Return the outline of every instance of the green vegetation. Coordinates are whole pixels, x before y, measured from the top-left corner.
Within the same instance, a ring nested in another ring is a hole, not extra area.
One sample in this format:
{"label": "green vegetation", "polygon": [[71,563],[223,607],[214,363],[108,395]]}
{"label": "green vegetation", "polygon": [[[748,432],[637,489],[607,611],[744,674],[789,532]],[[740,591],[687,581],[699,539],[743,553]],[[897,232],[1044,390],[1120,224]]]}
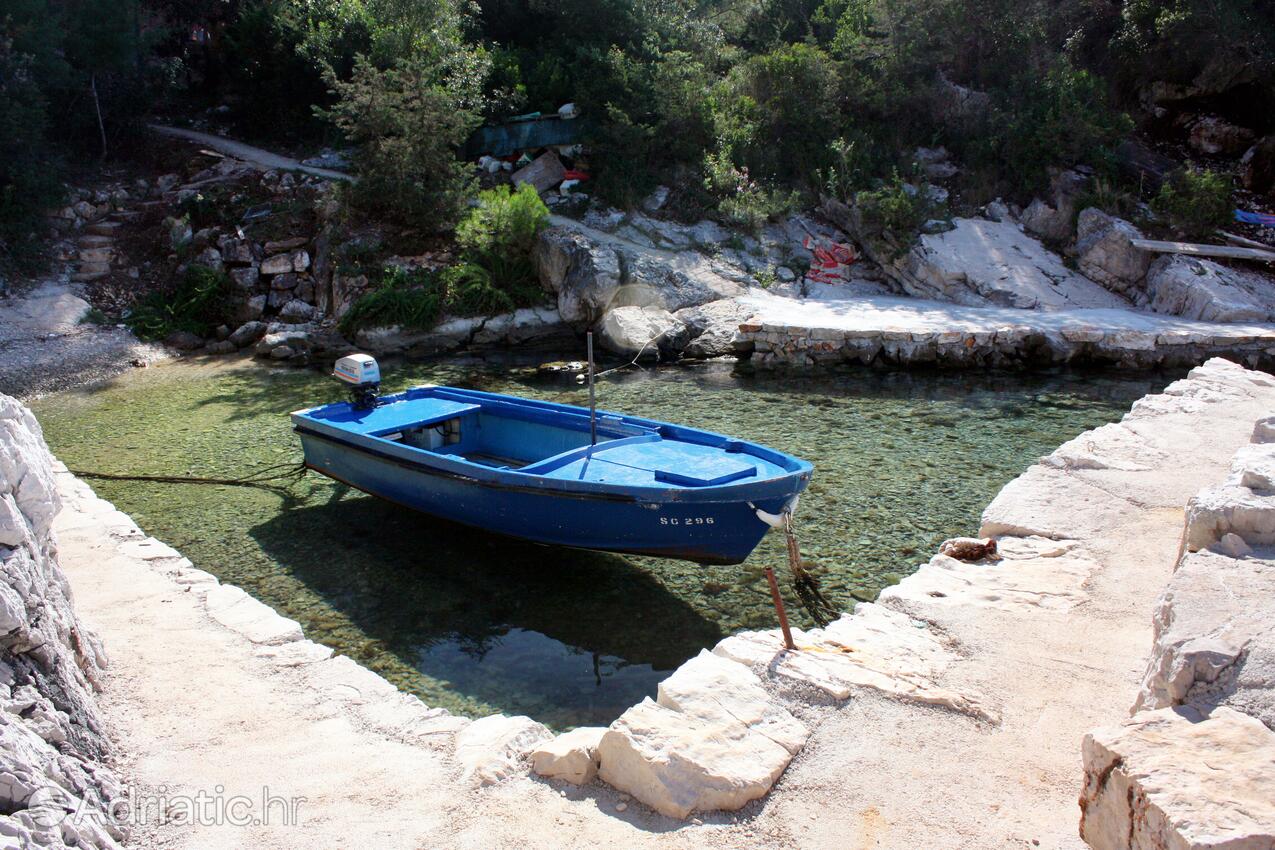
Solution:
{"label": "green vegetation", "polygon": [[152,292],[133,307],[124,320],[139,338],[146,340],[159,340],[174,332],[187,332],[206,337],[219,325],[229,322],[232,318],[232,285],[228,275],[201,265],[191,264],[185,271],[171,292]]}
{"label": "green vegetation", "polygon": [[[952,188],[970,205],[1001,195],[1023,203],[1048,184],[1048,168],[1086,163],[1114,182],[1113,150],[1133,127],[1125,112],[1142,114],[1153,83],[1188,88],[1202,81],[1232,80],[1215,106],[1263,134],[1275,128],[1275,34],[1269,0],[1060,0],[555,0],[220,0],[8,0],[0,24],[0,255],[12,262],[42,211],[59,200],[57,163],[112,155],[152,108],[183,116],[208,110],[240,136],[312,147],[320,142],[353,145],[360,180],[347,197],[364,215],[391,220],[425,234],[451,231],[478,189],[458,150],[479,123],[576,102],[585,116],[589,191],[614,204],[635,205],[659,182],[676,188],[668,209],[683,216],[711,216],[750,227],[827,194],[848,202],[865,191],[871,201],[896,172],[910,174],[914,147],[944,145],[963,167]],[[454,284],[482,291],[482,276],[470,268]],[[900,207],[881,211],[898,222],[913,217]]]}
{"label": "green vegetation", "polygon": [[548,225],[549,211],[533,187],[525,184],[512,192],[507,185],[480,193],[478,201],[456,228],[456,239],[461,251],[458,263],[438,272],[387,268],[375,288],[363,295],[343,318],[341,329],[349,334],[362,328],[394,325],[415,329],[429,329],[443,313],[459,316],[490,315],[540,303],[545,299],[537,280],[532,254],[537,235]]}
{"label": "green vegetation", "polygon": [[1231,221],[1233,206],[1231,199],[1232,186],[1230,178],[1210,170],[1199,171],[1185,169],[1174,173],[1161,187],[1159,192],[1152,202],[1152,208],[1159,215],[1164,217],[1171,228],[1181,236],[1194,239],[1206,238]]}
{"label": "green vegetation", "polygon": [[339,330],[349,335],[362,328],[396,326],[411,329],[428,329],[436,323],[441,313],[446,291],[438,274],[424,271],[410,272],[400,268],[393,267],[386,269],[380,282],[375,288],[358,299],[342,319]]}

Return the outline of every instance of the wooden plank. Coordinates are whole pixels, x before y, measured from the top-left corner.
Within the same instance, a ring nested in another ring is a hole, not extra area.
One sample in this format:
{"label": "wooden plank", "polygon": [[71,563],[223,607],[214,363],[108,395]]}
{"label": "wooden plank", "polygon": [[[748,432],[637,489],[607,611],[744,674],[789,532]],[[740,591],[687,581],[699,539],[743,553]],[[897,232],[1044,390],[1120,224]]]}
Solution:
{"label": "wooden plank", "polygon": [[1176,253],[1200,256],[1219,257],[1234,259],[1246,259],[1270,262],[1275,262],[1275,251],[1232,246],[1223,246],[1191,243],[1133,239],[1130,244],[1139,249],[1158,253]]}
{"label": "wooden plank", "polygon": [[1217,231],[1217,233],[1225,239],[1238,245],[1265,251],[1274,251],[1275,247],[1262,242],[1224,231]]}

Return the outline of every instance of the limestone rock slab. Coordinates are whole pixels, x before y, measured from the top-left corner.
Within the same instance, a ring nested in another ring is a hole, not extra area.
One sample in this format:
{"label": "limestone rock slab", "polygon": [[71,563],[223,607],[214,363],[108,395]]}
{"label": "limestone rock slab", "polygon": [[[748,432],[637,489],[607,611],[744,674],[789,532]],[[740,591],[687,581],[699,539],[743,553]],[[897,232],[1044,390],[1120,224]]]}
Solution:
{"label": "limestone rock slab", "polygon": [[1083,539],[1109,526],[1113,518],[1129,510],[1128,503],[1059,469],[1037,463],[1005,486],[983,512],[978,537],[1016,536],[1021,537],[1039,536],[1054,539]]}
{"label": "limestone rock slab", "polygon": [[223,584],[210,589],[205,598],[205,604],[209,614],[218,622],[258,644],[277,645],[301,640],[303,636],[300,625],[295,621],[279,615],[274,609],[254,598],[237,586]]}
{"label": "limestone rock slab", "polygon": [[1128,296],[1135,294],[1148,270],[1152,259],[1149,253],[1134,247],[1131,240],[1143,238],[1139,230],[1127,221],[1113,217],[1096,208],[1087,208],[1080,213],[1077,222],[1076,252],[1078,268],[1083,275],[1112,291]]}
{"label": "limestone rock slab", "polygon": [[876,604],[860,603],[853,614],[846,614],[824,629],[808,631],[792,630],[797,650],[786,650],[778,630],[740,633],[718,643],[712,652],[758,671],[823,691],[835,699],[847,699],[856,688],[868,688],[906,700],[945,707],[994,723],[997,717],[980,696],[963,694],[941,686],[937,680],[956,656],[930,628],[918,628],[909,615]]}
{"label": "limestone rock slab", "polygon": [[539,745],[552,739],[553,735],[545,726],[524,716],[493,715],[476,720],[457,734],[455,755],[462,768],[462,778],[483,785],[495,784],[522,771],[521,759]]}
{"label": "limestone rock slab", "polygon": [[1228,534],[1234,534],[1251,546],[1275,544],[1275,495],[1266,495],[1241,486],[1224,485],[1202,491],[1190,499],[1187,506],[1184,544],[1187,551],[1195,552],[1215,544]]}
{"label": "limestone rock slab", "polygon": [[1253,716],[1275,731],[1275,551],[1256,552],[1267,557],[1231,557],[1207,550],[1186,555],[1159,599],[1154,617],[1154,640],[1146,674],[1134,708],[1138,711],[1188,704],[1205,711],[1222,704]]}
{"label": "limestone rock slab", "polygon": [[1096,850],[1271,850],[1275,844],[1275,733],[1253,719],[1223,706],[1206,715],[1189,708],[1167,709],[1140,713],[1119,726],[1097,729],[1085,736],[1082,747],[1085,781],[1081,796],[1081,837]]}
{"label": "limestone rock slab", "polygon": [[791,760],[791,753],[773,740],[732,719],[707,719],[666,708],[648,699],[624,712],[608,729],[597,748],[600,761],[599,777],[610,785],[629,794],[668,817],[684,818],[694,811],[735,810],[767,793]]}
{"label": "limestone rock slab", "polygon": [[534,772],[547,778],[560,779],[576,785],[586,785],[596,777],[598,769],[598,750],[602,737],[607,731],[607,727],[578,727],[537,745],[530,753]]}
{"label": "limestone rock slab", "polygon": [[795,755],[809,738],[809,730],[767,694],[760,680],[748,667],[703,649],[698,656],[687,661],[659,685],[656,702],[660,705],[685,714],[712,720],[733,720],[768,737]]}
{"label": "limestone rock slab", "polygon": [[967,563],[939,554],[898,584],[883,590],[878,600],[882,604],[892,605],[897,602],[908,610],[954,607],[961,608],[982,607],[1028,615],[1040,610],[1067,611],[1089,598],[1084,585],[1099,565],[1079,553],[1050,553],[1045,555],[1021,557],[1004,555],[1005,543],[1014,538],[1004,538],[1002,542],[1002,560],[982,563]]}
{"label": "limestone rock slab", "polygon": [[1013,223],[959,218],[954,220],[955,228],[945,233],[922,236],[919,244],[907,253],[901,262],[885,269],[908,294],[923,298],[935,298],[972,306],[994,306],[1049,310],[1071,307],[1111,308],[1129,307],[1126,300],[1066,267],[1060,258]]}
{"label": "limestone rock slab", "polygon": [[1204,321],[1221,322],[1268,322],[1275,318],[1275,280],[1260,273],[1227,267],[1214,262],[1182,255],[1167,255],[1158,259],[1150,266],[1146,279],[1146,291],[1153,311]]}

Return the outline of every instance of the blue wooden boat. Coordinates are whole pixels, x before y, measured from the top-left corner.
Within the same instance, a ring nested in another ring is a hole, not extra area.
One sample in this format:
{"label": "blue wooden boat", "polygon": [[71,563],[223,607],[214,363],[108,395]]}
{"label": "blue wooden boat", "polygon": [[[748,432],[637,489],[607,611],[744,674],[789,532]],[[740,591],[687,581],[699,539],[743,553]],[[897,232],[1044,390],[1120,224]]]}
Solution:
{"label": "blue wooden boat", "polygon": [[592,444],[589,409],[452,387],[426,386],[382,397],[329,404],[291,413],[307,467],[366,492],[434,516],[505,535],[546,544],[684,559],[702,563],[730,564],[743,562],[782,512],[792,509],[812,474],[810,463],[769,448],[700,430],[603,411],[595,418],[596,444]]}

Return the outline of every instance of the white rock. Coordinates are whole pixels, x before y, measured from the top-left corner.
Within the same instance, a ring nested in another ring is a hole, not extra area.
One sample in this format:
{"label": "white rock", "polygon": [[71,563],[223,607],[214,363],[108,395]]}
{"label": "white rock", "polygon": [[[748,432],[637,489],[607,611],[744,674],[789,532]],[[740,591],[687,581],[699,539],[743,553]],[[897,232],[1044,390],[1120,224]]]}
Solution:
{"label": "white rock", "polygon": [[1258,420],[1255,424],[1251,440],[1252,443],[1268,443],[1275,442],[1275,416],[1269,416]]}
{"label": "white rock", "polygon": [[1133,247],[1131,240],[1143,238],[1139,230],[1128,222],[1111,216],[1095,208],[1087,208],[1080,213],[1077,223],[1076,255],[1080,272],[1090,279],[1117,293],[1132,295],[1139,287],[1151,264],[1151,253]]}
{"label": "white rock", "polygon": [[1250,444],[1239,449],[1232,460],[1231,473],[1224,483],[1227,485],[1245,487],[1255,491],[1269,492],[1275,489],[1275,444]]}
{"label": "white rock", "polygon": [[1146,290],[1153,311],[1204,321],[1237,323],[1248,322],[1267,322],[1275,320],[1275,281],[1257,272],[1230,268],[1211,261],[1180,255],[1166,255],[1153,262],[1146,277]]}
{"label": "white rock", "polygon": [[1275,794],[1270,793],[1275,776],[1275,734],[1255,720],[1225,707],[1206,716],[1189,709],[1167,709],[1140,713],[1120,726],[1097,729],[1085,737],[1082,748],[1086,780],[1081,795],[1081,837],[1095,850],[1159,850],[1268,850],[1275,845]]}
{"label": "white rock", "polygon": [[669,311],[659,307],[626,306],[612,309],[605,314],[599,329],[601,343],[610,351],[630,357],[640,354],[645,357],[656,358],[661,349],[668,350],[686,333],[686,325]]}
{"label": "white rock", "polygon": [[953,229],[944,233],[923,235],[918,244],[885,270],[909,295],[955,302],[972,306],[999,306],[1038,309],[1129,307],[1127,301],[1067,268],[1060,258],[1012,223],[957,218]]}
{"label": "white rock", "polygon": [[931,630],[915,628],[909,616],[872,603],[860,603],[852,615],[844,615],[824,629],[807,632],[792,630],[796,651],[785,650],[778,631],[747,632],[728,637],[717,644],[713,652],[766,675],[785,678],[823,691],[836,699],[847,699],[856,688],[869,688],[911,701],[950,708],[977,718],[995,722],[996,716],[979,695],[958,693],[936,683],[939,676],[956,658]]}
{"label": "white rock", "polygon": [[20,545],[31,536],[31,531],[28,526],[12,495],[5,493],[0,498],[0,545],[12,548]]}
{"label": "white rock", "polygon": [[494,784],[522,771],[521,760],[539,744],[553,739],[553,734],[543,725],[524,716],[491,715],[474,721],[456,735],[456,758],[462,767],[462,778],[483,785]]}
{"label": "white rock", "polygon": [[264,275],[273,275],[287,273],[293,271],[293,259],[291,255],[284,253],[267,258],[260,264],[260,273]]}
{"label": "white rock", "polygon": [[234,585],[220,585],[209,590],[205,598],[205,604],[209,614],[219,623],[239,633],[254,643],[276,645],[301,640],[303,636],[301,628],[297,622],[279,615],[274,609],[247,594],[244,590]]}
{"label": "white rock", "polygon": [[731,354],[737,350],[738,331],[739,325],[749,320],[757,310],[753,305],[734,299],[721,299],[698,306],[679,310],[674,316],[685,323],[691,339],[682,352],[687,356],[708,358]]}
{"label": "white rock", "polygon": [[1212,546],[1229,533],[1234,533],[1251,546],[1275,544],[1275,495],[1261,495],[1241,486],[1223,486],[1204,490],[1188,501],[1186,516],[1185,549],[1194,552]]}
{"label": "white rock", "polygon": [[307,640],[300,640],[276,646],[258,646],[254,648],[254,655],[265,659],[278,666],[285,667],[296,667],[325,661],[333,656],[332,648]]}
{"label": "white rock", "polygon": [[537,745],[530,753],[533,769],[537,774],[548,778],[559,779],[578,785],[583,785],[592,781],[597,774],[598,766],[598,747],[603,735],[607,732],[607,727],[578,727]]}
{"label": "white rock", "polygon": [[978,537],[1039,536],[1054,539],[1080,539],[1097,534],[1109,527],[1113,517],[1128,513],[1131,509],[1128,503],[1062,470],[1037,463],[1003,488],[983,512]]}
{"label": "white rock", "polygon": [[1135,705],[1135,711],[1189,704],[1205,712],[1218,705],[1226,705],[1254,716],[1275,730],[1275,619],[1272,615],[1272,602],[1275,598],[1275,560],[1261,557],[1233,558],[1211,550],[1185,556],[1159,599],[1153,621],[1154,639],[1150,660]]}
{"label": "white rock", "polygon": [[767,694],[757,676],[746,666],[702,649],[698,656],[687,661],[659,685],[657,699],[658,705],[689,715],[711,720],[734,720],[778,743],[793,754],[800,750],[809,736],[809,730]]}
{"label": "white rock", "polygon": [[[1087,600],[1086,583],[1097,567],[1095,561],[1078,554],[1024,558],[1003,557],[1000,561],[978,564],[967,563],[942,555],[936,555],[926,564],[898,584],[882,591],[878,600],[883,605],[897,599],[912,606],[967,609],[979,607],[1022,612],[1045,610],[1066,611]],[[1015,538],[1003,538],[1007,543]]]}
{"label": "white rock", "polygon": [[673,711],[647,699],[628,710],[609,727],[598,748],[601,779],[669,817],[684,818],[694,811],[735,810],[767,793],[792,758],[789,750],[733,719],[710,720]]}

